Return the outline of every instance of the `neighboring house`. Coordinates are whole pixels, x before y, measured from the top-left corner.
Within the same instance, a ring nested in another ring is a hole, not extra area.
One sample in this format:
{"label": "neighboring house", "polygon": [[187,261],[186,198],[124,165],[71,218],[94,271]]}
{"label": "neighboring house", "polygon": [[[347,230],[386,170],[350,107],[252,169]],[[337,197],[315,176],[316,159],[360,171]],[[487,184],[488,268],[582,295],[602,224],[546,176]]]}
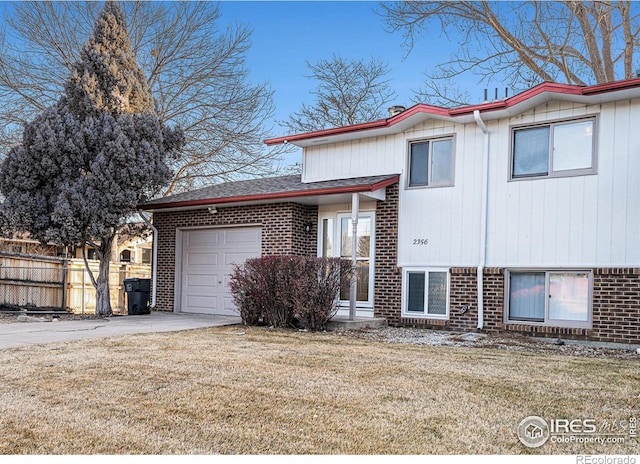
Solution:
{"label": "neighboring house", "polygon": [[291,143],[303,148],[303,175],[226,183],[149,202],[141,207],[154,213],[154,226],[158,229],[157,308],[162,310],[229,314],[233,307],[227,284],[232,264],[253,256],[287,253],[351,258],[352,218],[357,219],[357,306],[359,316],[384,316],[393,325],[459,330],[512,331],[535,335],[640,344],[640,129],[640,78],[587,87],[546,83],[507,99],[452,109],[419,104],[380,121],[266,140],[267,144]]}
{"label": "neighboring house", "polygon": [[[152,252],[152,238],[150,234],[142,231],[141,226],[137,225],[136,229],[131,230],[126,226],[118,233],[116,238],[117,244],[112,261],[127,262],[139,264],[151,264]],[[0,238],[0,251],[31,255],[82,259],[82,247],[66,247],[50,243],[42,245],[39,241],[32,239],[28,233],[23,233],[10,238]],[[95,249],[87,245],[87,257],[92,260],[96,259]]]}
{"label": "neighboring house", "polygon": [[69,248],[52,244],[43,244],[36,240],[33,240],[28,233],[23,233],[21,234],[17,234],[12,237],[0,237],[0,251],[33,255],[56,257],[65,257],[71,252]]}
{"label": "neighboring house", "polygon": [[119,232],[116,238],[117,244],[117,259],[114,255],[114,258],[121,262],[150,265],[152,261],[152,236],[150,231],[145,232],[146,228],[143,223],[134,223],[124,227]]}

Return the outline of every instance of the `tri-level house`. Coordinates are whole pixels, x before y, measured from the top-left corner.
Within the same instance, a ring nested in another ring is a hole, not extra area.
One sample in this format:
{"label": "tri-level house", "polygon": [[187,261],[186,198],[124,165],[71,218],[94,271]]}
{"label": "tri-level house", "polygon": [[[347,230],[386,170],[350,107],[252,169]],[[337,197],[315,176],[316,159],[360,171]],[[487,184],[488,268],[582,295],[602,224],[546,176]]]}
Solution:
{"label": "tri-level house", "polygon": [[[407,109],[394,107],[395,114],[379,121],[266,140],[267,145],[291,143],[303,148],[302,175],[221,184],[149,202],[141,207],[153,213],[157,234],[157,310],[228,314],[234,309],[226,281],[232,265],[255,255],[298,254],[355,258],[357,273],[355,304],[357,315],[387,317],[388,324],[452,330],[513,331],[536,335],[640,344],[640,78],[591,86],[545,83],[507,99],[451,109],[419,104]],[[342,294],[346,307],[349,294]]]}

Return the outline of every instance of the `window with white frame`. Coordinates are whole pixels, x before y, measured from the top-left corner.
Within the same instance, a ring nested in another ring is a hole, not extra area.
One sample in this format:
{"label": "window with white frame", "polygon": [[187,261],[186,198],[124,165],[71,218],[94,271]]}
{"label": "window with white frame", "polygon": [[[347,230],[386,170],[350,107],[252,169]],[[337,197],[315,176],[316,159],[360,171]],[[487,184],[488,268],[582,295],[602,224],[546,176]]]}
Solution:
{"label": "window with white frame", "polygon": [[409,149],[408,169],[409,173],[408,180],[408,187],[417,187],[452,186],[454,178],[454,171],[453,136],[442,138],[410,142]]}
{"label": "window with white frame", "polygon": [[508,272],[506,298],[506,322],[541,324],[570,327],[590,327],[591,320],[592,273],[588,271],[563,271],[512,271]]}
{"label": "window with white frame", "polygon": [[525,127],[516,127],[512,129],[511,172],[511,179],[538,177],[557,177],[590,174],[595,173],[596,162],[595,139],[596,117],[568,121],[561,121]]}
{"label": "window with white frame", "polygon": [[[356,243],[356,301],[359,307],[373,307],[374,281],[375,232],[375,213],[371,211],[361,211],[358,219]],[[352,260],[353,224],[350,214],[338,213],[334,215],[319,217],[318,244],[318,257],[339,257],[346,260]],[[340,296],[341,302],[348,302],[350,289],[347,285],[341,289]]]}
{"label": "window with white frame", "polygon": [[406,317],[424,317],[442,319],[447,319],[449,315],[449,274],[447,270],[412,269],[405,271],[403,287],[404,289],[404,297],[403,312]]}

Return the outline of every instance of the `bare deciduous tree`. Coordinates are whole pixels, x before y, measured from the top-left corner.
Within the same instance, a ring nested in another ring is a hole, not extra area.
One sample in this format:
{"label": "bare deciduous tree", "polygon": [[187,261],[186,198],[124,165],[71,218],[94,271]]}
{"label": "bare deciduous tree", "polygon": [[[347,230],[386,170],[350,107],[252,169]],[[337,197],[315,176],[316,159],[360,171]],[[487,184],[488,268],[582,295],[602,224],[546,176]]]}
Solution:
{"label": "bare deciduous tree", "polygon": [[289,120],[281,124],[293,132],[309,132],[334,127],[338,127],[371,121],[383,117],[388,103],[395,97],[395,93],[390,89],[389,80],[385,78],[389,71],[388,66],[379,59],[372,59],[368,62],[361,60],[347,60],[335,55],[329,60],[322,60],[315,64],[306,63],[311,73],[308,77],[317,80],[318,86],[312,93],[317,101],[312,105],[302,104],[301,110],[290,116]]}
{"label": "bare deciduous tree", "polygon": [[458,46],[449,61],[426,73],[425,88],[417,95],[438,104],[458,104],[468,99],[468,95],[457,93],[451,82],[461,75],[471,72],[477,75],[480,83],[488,84],[495,78],[515,90],[521,90],[544,81],[551,81],[582,85],[608,82],[613,80],[634,77],[634,60],[638,43],[640,5],[630,1],[553,1],[549,2],[527,1],[520,2],[450,1],[423,2],[419,1],[402,1],[382,4],[382,13],[393,31],[403,31],[406,46],[411,50],[418,35],[424,33],[434,34],[436,28],[449,37],[460,38]]}
{"label": "bare deciduous tree", "polygon": [[[171,193],[211,182],[253,175],[270,174],[283,151],[281,146],[267,152],[262,141],[270,136],[270,128],[265,126],[273,114],[272,92],[266,83],[256,84],[249,81],[245,58],[250,46],[251,29],[240,25],[223,29],[219,27],[221,13],[218,4],[207,2],[122,2],[121,7],[126,15],[132,48],[147,79],[160,120],[184,127],[186,143],[179,163],[173,165],[174,177],[164,193]],[[4,6],[5,27],[0,31],[0,153],[6,154],[11,146],[18,141],[22,125],[56,101],[86,38],[89,34],[102,5],[95,2],[22,2]]]}

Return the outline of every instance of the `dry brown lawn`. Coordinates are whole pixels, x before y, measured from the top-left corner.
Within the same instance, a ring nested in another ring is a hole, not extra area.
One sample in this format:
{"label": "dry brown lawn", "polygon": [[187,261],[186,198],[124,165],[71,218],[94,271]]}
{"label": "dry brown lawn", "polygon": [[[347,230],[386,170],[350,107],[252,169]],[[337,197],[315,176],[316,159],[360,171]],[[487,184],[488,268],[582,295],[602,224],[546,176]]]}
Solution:
{"label": "dry brown lawn", "polygon": [[634,443],[599,445],[548,443],[537,449],[526,448],[517,440],[516,427],[525,416],[536,415],[548,418],[590,418],[611,423],[639,415],[640,365],[636,359],[601,359],[517,352],[487,348],[433,347],[389,344],[328,333],[319,334],[234,327],[131,336],[1,351],[0,372],[0,453],[5,454],[504,454],[540,453],[545,454],[637,454],[640,450]]}

